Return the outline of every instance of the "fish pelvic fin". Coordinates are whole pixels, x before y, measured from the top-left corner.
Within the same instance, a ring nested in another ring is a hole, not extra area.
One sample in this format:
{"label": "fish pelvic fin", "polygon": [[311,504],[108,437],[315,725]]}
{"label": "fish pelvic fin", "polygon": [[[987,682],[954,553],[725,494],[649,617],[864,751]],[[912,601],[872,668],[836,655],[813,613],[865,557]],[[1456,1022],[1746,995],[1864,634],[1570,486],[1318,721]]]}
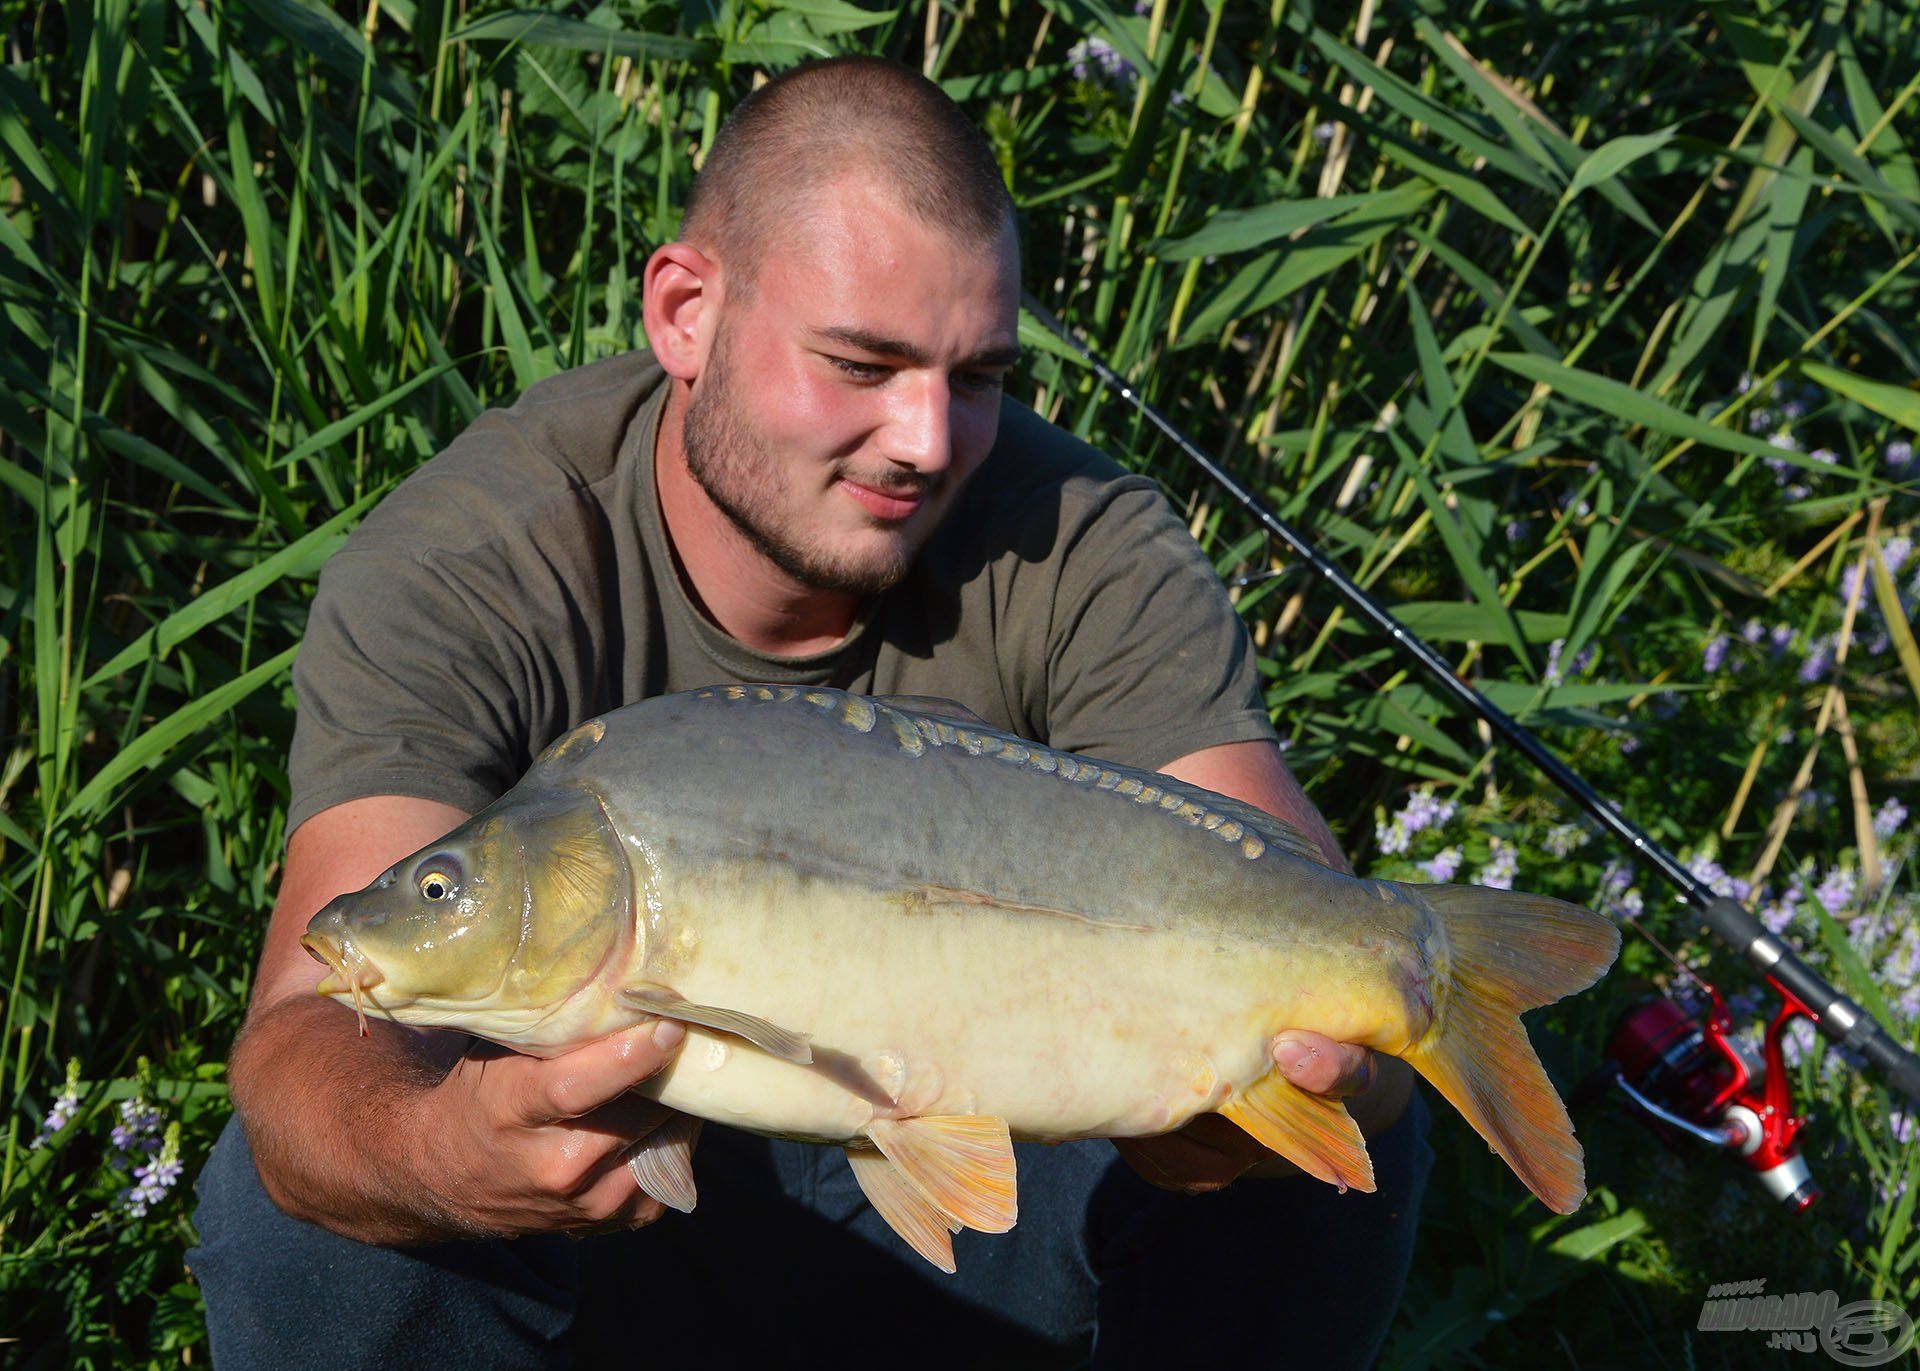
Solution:
{"label": "fish pelvic fin", "polygon": [[1015,1161],[1006,1120],[991,1116],[953,1115],[873,1120],[866,1133],[885,1158],[937,1209],[963,1227],[994,1233],[1009,1231],[1018,1219]]}
{"label": "fish pelvic fin", "polygon": [[692,1213],[697,1203],[697,1191],[690,1159],[703,1122],[699,1118],[675,1112],[628,1150],[626,1160],[630,1172],[641,1189],[668,1207],[682,1213]]}
{"label": "fish pelvic fin", "polygon": [[624,1003],[646,1013],[704,1027],[740,1038],[772,1056],[799,1065],[810,1065],[813,1059],[810,1040],[806,1034],[783,1028],[757,1016],[729,1008],[694,1004],[662,988],[635,988],[621,989],[619,996]]}
{"label": "fish pelvic fin", "polygon": [[1621,942],[1618,929],[1605,916],[1550,897],[1474,886],[1442,885],[1409,887],[1434,913],[1440,926],[1429,958],[1436,972],[1432,1021],[1426,1033],[1401,1055],[1459,1111],[1547,1207],[1559,1213],[1572,1213],[1585,1198],[1584,1158],[1564,1106],[1530,1042],[1518,1015],[1592,986],[1612,964]]}
{"label": "fish pelvic fin", "polygon": [[936,1267],[951,1275],[957,1271],[950,1237],[963,1226],[943,1212],[912,1181],[879,1151],[848,1148],[845,1153],[856,1180],[872,1207],[907,1244]]}
{"label": "fish pelvic fin", "polygon": [[1219,1112],[1267,1148],[1287,1159],[1306,1173],[1345,1191],[1349,1187],[1365,1192],[1375,1191],[1373,1170],[1363,1137],[1342,1102],[1299,1089],[1275,1070],[1226,1100]]}

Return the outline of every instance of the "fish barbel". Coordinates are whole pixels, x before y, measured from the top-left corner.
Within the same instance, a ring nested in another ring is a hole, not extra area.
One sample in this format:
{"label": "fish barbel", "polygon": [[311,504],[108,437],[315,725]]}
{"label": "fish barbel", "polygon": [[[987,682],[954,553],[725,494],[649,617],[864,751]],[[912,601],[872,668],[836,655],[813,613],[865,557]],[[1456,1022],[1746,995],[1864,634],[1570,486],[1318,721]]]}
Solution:
{"label": "fish barbel", "polygon": [[[755,1132],[842,1146],[874,1208],[924,1257],[952,1271],[951,1232],[1011,1228],[1017,1211],[1011,1141],[1165,1134],[1202,1112],[1219,1112],[1306,1172],[1336,1185],[1373,1189],[1365,1143],[1342,1103],[1294,1088],[1272,1066],[1267,1043],[1280,1029],[1308,1029],[1405,1059],[1447,1098],[1550,1209],[1570,1213],[1585,1196],[1582,1152],[1518,1015],[1590,986],[1614,960],[1620,937],[1607,918],[1551,898],[1488,888],[1362,880],[1329,869],[1305,837],[1264,811],[1158,774],[1063,753],[990,729],[956,706],[790,687],[721,686],[644,701],[582,724],[549,747],[517,786],[460,828],[314,916],[302,945],[331,968],[318,990],[400,1023],[453,1028],[538,1056],[552,1056],[658,1015],[690,1025],[681,1053],[639,1090],[682,1113]],[[686,1126],[639,1150],[645,1171],[683,1208],[694,1198]]]}

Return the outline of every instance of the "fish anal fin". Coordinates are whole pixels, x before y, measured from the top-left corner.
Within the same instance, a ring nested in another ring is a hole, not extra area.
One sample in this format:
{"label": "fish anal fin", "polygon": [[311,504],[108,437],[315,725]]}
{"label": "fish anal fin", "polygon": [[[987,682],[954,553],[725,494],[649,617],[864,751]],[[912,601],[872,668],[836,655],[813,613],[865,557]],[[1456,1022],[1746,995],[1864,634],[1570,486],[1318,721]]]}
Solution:
{"label": "fish anal fin", "polygon": [[1606,917],[1550,897],[1476,886],[1410,886],[1439,924],[1429,956],[1437,971],[1432,1023],[1424,1035],[1400,1055],[1450,1101],[1541,1201],[1557,1213],[1573,1213],[1585,1197],[1584,1158],[1564,1106],[1529,1041],[1520,1014],[1586,988],[1602,976],[1618,952],[1620,930]]}
{"label": "fish anal fin", "polygon": [[630,988],[619,991],[620,997],[629,1006],[657,1016],[697,1025],[744,1039],[774,1057],[800,1065],[811,1065],[813,1058],[810,1042],[806,1035],[786,1029],[743,1011],[691,1003],[659,988]]}
{"label": "fish anal fin", "polygon": [[1003,1119],[987,1116],[953,1115],[874,1120],[868,1127],[868,1136],[890,1162],[936,1206],[962,1226],[985,1232],[1005,1232],[1013,1227],[1018,1215],[1015,1163],[1008,1126]]}
{"label": "fish anal fin", "polygon": [[1218,1111],[1262,1144],[1310,1175],[1341,1188],[1372,1192],[1375,1188],[1372,1166],[1360,1131],[1342,1102],[1299,1089],[1277,1072],[1270,1072],[1223,1103]]}
{"label": "fish anal fin", "polygon": [[921,714],[947,718],[978,727],[991,728],[991,724],[968,707],[950,698],[919,695],[882,695],[872,697],[875,703]]}
{"label": "fish anal fin", "polygon": [[956,1272],[950,1235],[961,1227],[940,1209],[880,1151],[847,1148],[846,1158],[861,1189],[875,1210],[902,1239],[920,1255],[949,1275]]}
{"label": "fish anal fin", "polygon": [[682,1213],[692,1213],[697,1203],[697,1193],[691,1161],[694,1146],[703,1121],[697,1117],[675,1112],[649,1134],[639,1140],[627,1153],[628,1168],[641,1189],[663,1204]]}

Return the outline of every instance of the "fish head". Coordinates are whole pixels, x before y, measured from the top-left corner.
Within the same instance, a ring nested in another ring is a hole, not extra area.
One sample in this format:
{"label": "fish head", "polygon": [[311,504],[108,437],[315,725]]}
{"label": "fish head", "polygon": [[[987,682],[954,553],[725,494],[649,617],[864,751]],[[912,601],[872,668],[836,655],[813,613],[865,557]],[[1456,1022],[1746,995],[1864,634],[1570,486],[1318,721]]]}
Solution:
{"label": "fish head", "polygon": [[565,789],[527,792],[517,788],[467,823],[393,866],[361,891],[337,897],[312,918],[300,944],[330,971],[317,988],[320,994],[352,1002],[362,1013],[414,1025],[452,1027],[510,1046],[537,1038],[538,1027],[569,999],[609,974],[618,976],[638,948],[631,874],[620,841],[598,800],[589,791]]}

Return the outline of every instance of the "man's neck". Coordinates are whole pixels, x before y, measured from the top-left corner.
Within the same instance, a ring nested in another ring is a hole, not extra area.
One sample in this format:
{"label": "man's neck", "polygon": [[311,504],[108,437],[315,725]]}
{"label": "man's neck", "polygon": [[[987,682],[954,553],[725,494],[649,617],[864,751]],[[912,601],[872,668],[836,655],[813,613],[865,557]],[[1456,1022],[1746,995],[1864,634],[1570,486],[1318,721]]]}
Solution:
{"label": "man's neck", "polygon": [[825,651],[845,640],[862,605],[859,596],[805,585],[774,565],[715,503],[688,471],[684,444],[685,384],[672,380],[657,434],[654,452],[655,484],[664,530],[684,585],[697,610],[727,634],[751,649],[780,656],[799,656]]}

